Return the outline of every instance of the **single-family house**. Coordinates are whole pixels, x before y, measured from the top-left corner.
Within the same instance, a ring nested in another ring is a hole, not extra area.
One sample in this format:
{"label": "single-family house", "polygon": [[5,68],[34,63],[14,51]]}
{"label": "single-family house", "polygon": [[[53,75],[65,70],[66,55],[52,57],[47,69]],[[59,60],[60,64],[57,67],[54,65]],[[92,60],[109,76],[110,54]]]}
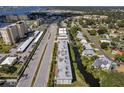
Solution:
{"label": "single-family house", "polygon": [[110,69],[112,62],[112,61],[107,58],[104,56],[105,57],[101,57],[97,59],[96,59],[92,65],[93,68],[97,68],[106,69]]}
{"label": "single-family house", "polygon": [[76,37],[81,40],[86,38],[84,37],[83,36],[82,32],[78,31],[77,34],[77,36]]}
{"label": "single-family house", "polygon": [[83,48],[83,50],[82,55],[85,56],[94,56],[95,54],[94,50],[93,49],[89,43],[84,43]]}

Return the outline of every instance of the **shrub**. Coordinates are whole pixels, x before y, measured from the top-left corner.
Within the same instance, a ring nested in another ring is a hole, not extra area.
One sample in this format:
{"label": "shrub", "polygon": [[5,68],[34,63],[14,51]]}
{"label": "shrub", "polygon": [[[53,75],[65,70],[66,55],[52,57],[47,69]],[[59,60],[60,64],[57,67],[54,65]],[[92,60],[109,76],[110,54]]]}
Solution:
{"label": "shrub", "polygon": [[12,66],[10,66],[6,64],[7,65],[3,65],[0,69],[1,72],[8,73],[13,73],[18,69],[16,67]]}
{"label": "shrub", "polygon": [[101,48],[103,49],[107,49],[109,45],[109,43],[104,42],[102,43],[101,44]]}

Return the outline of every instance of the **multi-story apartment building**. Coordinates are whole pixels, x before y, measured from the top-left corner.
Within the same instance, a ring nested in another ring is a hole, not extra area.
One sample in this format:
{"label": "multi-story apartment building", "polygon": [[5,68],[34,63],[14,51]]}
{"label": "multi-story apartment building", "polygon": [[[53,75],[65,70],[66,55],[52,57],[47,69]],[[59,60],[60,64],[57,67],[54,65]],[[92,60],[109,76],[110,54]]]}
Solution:
{"label": "multi-story apartment building", "polygon": [[17,27],[15,24],[11,24],[13,25],[9,25],[9,31],[12,42],[12,44],[15,44],[19,38],[19,35]]}
{"label": "multi-story apartment building", "polygon": [[19,35],[17,31],[17,28],[15,24],[14,24],[7,26],[1,29],[0,30],[2,37],[5,43],[5,44],[12,45],[10,44],[15,44],[18,39],[19,39]]}
{"label": "multi-story apartment building", "polygon": [[8,45],[15,44],[19,38],[21,38],[25,37],[25,33],[27,33],[28,29],[26,24],[24,23],[26,22],[20,21],[16,23],[15,23],[0,29],[1,35],[5,43],[6,44],[10,44]]}
{"label": "multi-story apartment building", "polygon": [[8,27],[3,27],[5,28],[0,29],[1,35],[6,45],[7,44],[11,44],[11,40],[12,42],[11,38]]}
{"label": "multi-story apartment building", "polygon": [[26,24],[24,23],[26,22],[20,21],[16,23],[16,24],[20,38],[21,38],[25,37],[25,33],[27,33],[28,29]]}

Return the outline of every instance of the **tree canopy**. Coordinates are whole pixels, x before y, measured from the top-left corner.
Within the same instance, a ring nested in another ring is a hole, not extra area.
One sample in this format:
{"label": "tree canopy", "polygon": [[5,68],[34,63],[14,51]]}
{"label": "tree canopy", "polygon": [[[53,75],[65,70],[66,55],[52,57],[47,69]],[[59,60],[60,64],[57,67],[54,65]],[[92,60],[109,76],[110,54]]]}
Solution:
{"label": "tree canopy", "polygon": [[118,21],[117,24],[119,27],[124,27],[124,20],[120,20],[122,21]]}
{"label": "tree canopy", "polygon": [[115,60],[121,61],[124,62],[124,53],[121,55],[117,55],[115,56]]}
{"label": "tree canopy", "polygon": [[7,65],[6,63],[5,65],[3,65],[0,69],[1,72],[6,73],[13,73],[18,69],[16,67]]}
{"label": "tree canopy", "polygon": [[104,42],[102,43],[101,44],[101,48],[103,49],[107,49],[109,45],[109,43]]}
{"label": "tree canopy", "polygon": [[90,30],[88,31],[90,35],[96,35],[96,33],[97,35],[96,30]]}
{"label": "tree canopy", "polygon": [[108,32],[106,27],[100,26],[98,32],[98,34],[104,34]]}
{"label": "tree canopy", "polygon": [[75,37],[76,35],[77,31],[81,31],[81,28],[75,25],[76,26],[71,27],[70,31],[72,31],[72,33]]}

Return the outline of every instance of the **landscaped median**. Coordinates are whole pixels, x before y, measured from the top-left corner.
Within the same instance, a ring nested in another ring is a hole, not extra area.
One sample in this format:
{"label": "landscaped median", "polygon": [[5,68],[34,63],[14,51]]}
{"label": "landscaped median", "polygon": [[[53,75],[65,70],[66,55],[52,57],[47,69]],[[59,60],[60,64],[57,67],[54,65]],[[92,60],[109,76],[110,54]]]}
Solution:
{"label": "landscaped median", "polygon": [[31,83],[31,87],[33,87],[35,83],[36,78],[38,74],[38,72],[40,68],[44,54],[46,50],[47,44],[46,44],[41,58],[37,68],[35,72],[35,76],[34,74],[33,79]]}
{"label": "landscaped median", "polygon": [[54,49],[52,59],[50,71],[49,78],[47,85],[49,87],[54,87],[55,85],[55,81],[54,83],[55,77],[55,73],[56,63],[56,59],[58,47],[57,43],[54,44]]}

